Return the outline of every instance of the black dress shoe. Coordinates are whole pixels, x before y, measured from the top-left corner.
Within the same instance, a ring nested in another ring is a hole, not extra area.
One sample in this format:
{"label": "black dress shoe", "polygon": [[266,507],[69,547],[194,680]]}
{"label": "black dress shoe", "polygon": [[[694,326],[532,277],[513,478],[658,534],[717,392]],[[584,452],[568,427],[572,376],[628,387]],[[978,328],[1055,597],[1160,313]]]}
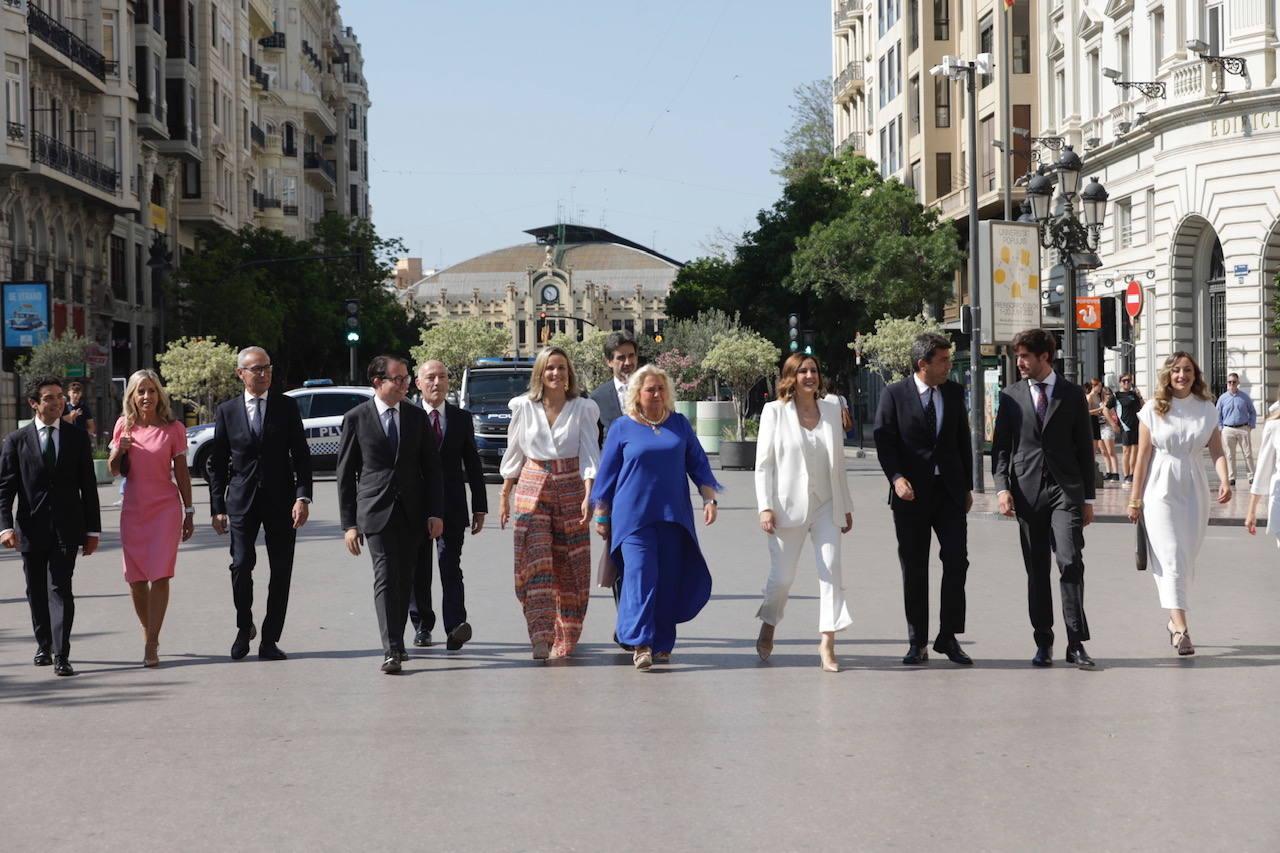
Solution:
{"label": "black dress shoe", "polygon": [[933,646],[934,651],[944,655],[954,663],[964,665],[972,665],[973,661],[962,649],[954,635],[943,635],[939,634]]}
{"label": "black dress shoe", "polygon": [[249,652],[250,646],[250,642],[256,632],[256,629],[239,629],[230,650],[230,656],[232,660],[242,660]]}
{"label": "black dress shoe", "polygon": [[287,656],[285,652],[279,648],[276,643],[263,640],[259,647],[258,656],[260,660],[286,660]]}
{"label": "black dress shoe", "polygon": [[53,664],[53,658],[51,654],[48,650],[42,648],[37,650],[36,654],[34,655],[33,662],[34,666],[48,666]]}
{"label": "black dress shoe", "polygon": [[1032,666],[1043,667],[1048,667],[1052,665],[1052,646],[1039,646],[1035,655],[1031,660]]}
{"label": "black dress shoe", "polygon": [[399,674],[402,669],[398,653],[393,652],[385,657],[383,664],[381,666],[381,672],[388,674]]}
{"label": "black dress shoe", "polygon": [[462,622],[447,634],[446,650],[451,651],[456,651],[461,649],[465,643],[471,639],[473,634],[471,626],[466,622]]}
{"label": "black dress shoe", "polygon": [[63,655],[55,656],[54,663],[54,673],[58,676],[71,676],[75,675],[75,671],[70,664],[67,656]]}
{"label": "black dress shoe", "polygon": [[402,662],[406,662],[410,660],[410,657],[407,651],[403,649],[399,649],[396,653],[398,660]]}
{"label": "black dress shoe", "polygon": [[924,646],[910,645],[907,653],[902,660],[902,664],[907,665],[919,665],[927,663],[928,659],[927,648]]}
{"label": "black dress shoe", "polygon": [[1087,669],[1096,667],[1094,660],[1090,657],[1081,643],[1078,643],[1073,646],[1069,646],[1066,652],[1066,661],[1075,665],[1079,668]]}
{"label": "black dress shoe", "polygon": [[433,644],[430,631],[422,630],[418,630],[415,634],[413,645],[417,647],[429,647]]}

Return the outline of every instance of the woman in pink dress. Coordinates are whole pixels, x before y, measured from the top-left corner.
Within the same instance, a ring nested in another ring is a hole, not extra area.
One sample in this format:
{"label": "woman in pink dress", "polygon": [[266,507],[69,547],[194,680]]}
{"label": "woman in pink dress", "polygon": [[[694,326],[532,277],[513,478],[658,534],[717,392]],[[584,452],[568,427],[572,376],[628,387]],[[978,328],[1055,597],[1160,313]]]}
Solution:
{"label": "woman in pink dress", "polygon": [[[186,541],[193,533],[193,514],[191,482],[185,455],[187,449],[185,428],[172,416],[169,397],[155,372],[143,369],[131,375],[125,391],[124,414],[115,425],[109,462],[112,474],[127,473],[128,481],[119,518],[125,577],[130,586],[133,603],[144,633],[144,667],[158,667],[158,638],[169,600],[169,579],[173,577],[179,540]],[[127,453],[127,472],[120,471]]]}

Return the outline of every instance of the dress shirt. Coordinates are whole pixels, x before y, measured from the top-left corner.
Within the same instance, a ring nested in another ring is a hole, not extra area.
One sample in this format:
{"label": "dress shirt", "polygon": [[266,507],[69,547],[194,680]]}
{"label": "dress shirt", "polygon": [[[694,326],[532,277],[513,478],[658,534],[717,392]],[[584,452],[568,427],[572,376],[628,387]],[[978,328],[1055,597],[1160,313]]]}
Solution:
{"label": "dress shirt", "polygon": [[1256,428],[1257,414],[1252,399],[1248,395],[1238,391],[1234,392],[1228,391],[1221,395],[1217,401],[1218,422],[1221,427],[1242,428],[1246,426],[1251,429]]}
{"label": "dress shirt", "polygon": [[[934,427],[935,439],[940,432],[943,420],[943,404],[940,389],[926,384],[915,374],[913,378],[920,400],[922,411],[928,405],[930,392],[932,391],[933,402],[935,410],[935,422]],[[935,465],[934,475],[940,475],[940,468]]]}
{"label": "dress shirt", "polygon": [[[248,421],[252,427],[255,415],[255,400],[262,399],[261,411],[260,414],[264,422],[267,409],[267,394],[264,394],[259,397],[252,394],[247,391],[244,394],[244,402]],[[261,423],[258,427],[261,428]]]}
{"label": "dress shirt", "polygon": [[619,404],[619,409],[625,417],[626,413],[626,394],[628,383],[626,380],[619,380],[615,377],[613,381],[618,398]]}
{"label": "dress shirt", "polygon": [[[1048,374],[1042,381],[1045,386],[1045,392],[1048,396],[1048,402],[1052,400],[1057,377],[1056,371],[1051,370]],[[1038,386],[1038,381],[1028,377],[1033,408],[1038,401],[1040,393]],[[1091,499],[1086,499],[1085,503],[1091,505],[1095,502]],[[1091,476],[1090,472],[1081,472],[1085,476]]]}
{"label": "dress shirt", "polygon": [[599,462],[598,420],[599,412],[597,404],[587,396],[567,399],[554,425],[550,426],[541,402],[532,400],[525,394],[511,400],[509,404],[512,415],[507,434],[507,447],[500,466],[500,473],[504,479],[517,479],[526,460],[543,461],[574,458],[579,459],[580,475],[584,480],[594,480]]}
{"label": "dress shirt", "polygon": [[427,403],[424,398],[422,401],[422,408],[426,412],[428,421],[428,426],[431,427],[431,412],[438,412],[440,428],[440,434],[442,438],[447,433],[446,402],[442,402],[438,407]]}
{"label": "dress shirt", "polygon": [[389,422],[385,414],[388,410],[394,410],[397,429],[402,435],[402,425],[399,421],[400,416],[398,403],[394,406],[389,406],[383,402],[380,398],[375,395],[374,400],[379,422],[383,429],[385,434],[388,432]]}
{"label": "dress shirt", "polygon": [[[46,424],[37,417],[32,422],[37,430],[38,444],[42,455],[46,446],[45,428],[50,426],[53,428],[48,440],[52,440],[56,456],[60,457],[60,429],[62,421],[60,417],[51,424]],[[86,537],[99,538],[100,532],[86,532]],[[6,533],[13,532],[13,527],[0,531],[0,535]]]}

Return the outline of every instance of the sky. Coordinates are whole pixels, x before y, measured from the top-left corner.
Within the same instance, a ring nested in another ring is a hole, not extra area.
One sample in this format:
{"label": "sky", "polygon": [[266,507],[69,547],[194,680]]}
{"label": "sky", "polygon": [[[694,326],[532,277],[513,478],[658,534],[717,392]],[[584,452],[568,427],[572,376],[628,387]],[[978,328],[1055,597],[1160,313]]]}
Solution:
{"label": "sky", "polygon": [[773,155],[790,125],[794,86],[830,75],[830,8],[827,0],[542,0],[342,0],[341,13],[361,42],[372,104],[369,116],[370,190],[374,222],[381,236],[398,236],[428,268],[441,268],[492,250],[532,240],[522,231],[561,220],[599,226],[682,261],[703,255],[719,231],[737,235],[753,225],[755,213],[776,201],[780,190]]}

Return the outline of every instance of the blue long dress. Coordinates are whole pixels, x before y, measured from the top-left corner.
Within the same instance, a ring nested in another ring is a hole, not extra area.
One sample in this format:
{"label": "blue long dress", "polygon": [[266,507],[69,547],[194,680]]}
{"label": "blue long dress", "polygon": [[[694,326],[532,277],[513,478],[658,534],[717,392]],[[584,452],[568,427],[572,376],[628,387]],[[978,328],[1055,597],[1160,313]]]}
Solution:
{"label": "blue long dress", "polygon": [[626,645],[651,647],[655,652],[671,652],[675,642],[677,624],[694,619],[710,598],[712,579],[698,544],[687,478],[697,485],[722,489],[687,418],[675,412],[655,430],[624,415],[610,426],[592,493],[592,503],[610,506],[612,557],[625,567],[618,605],[617,639]]}

